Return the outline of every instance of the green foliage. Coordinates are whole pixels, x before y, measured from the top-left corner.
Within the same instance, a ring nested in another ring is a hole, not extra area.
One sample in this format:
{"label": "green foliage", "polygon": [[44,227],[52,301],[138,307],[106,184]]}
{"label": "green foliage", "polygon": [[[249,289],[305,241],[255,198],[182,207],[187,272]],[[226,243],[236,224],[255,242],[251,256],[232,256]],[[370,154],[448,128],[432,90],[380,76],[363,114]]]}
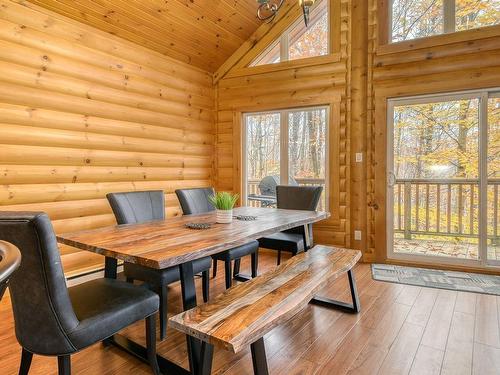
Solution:
{"label": "green foliage", "polygon": [[[494,0],[392,0],[391,14],[392,24],[392,42],[420,38],[452,31],[459,31],[466,30],[499,24],[500,16],[500,1]],[[452,6],[454,23],[448,26],[446,32],[445,27],[444,11],[445,3]]]}
{"label": "green foliage", "polygon": [[226,192],[218,192],[214,195],[208,197],[209,201],[213,204],[216,209],[223,210],[232,210],[239,197],[238,193],[233,195],[233,194]]}

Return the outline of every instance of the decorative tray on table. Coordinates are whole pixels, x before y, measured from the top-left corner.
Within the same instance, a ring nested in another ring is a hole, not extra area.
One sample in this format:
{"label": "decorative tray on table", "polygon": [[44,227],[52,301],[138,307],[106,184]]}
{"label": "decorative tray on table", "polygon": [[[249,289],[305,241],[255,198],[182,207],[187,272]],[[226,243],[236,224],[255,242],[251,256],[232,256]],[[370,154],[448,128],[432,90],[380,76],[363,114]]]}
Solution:
{"label": "decorative tray on table", "polygon": [[199,230],[208,229],[210,229],[212,225],[211,223],[186,223],[185,225],[187,228]]}

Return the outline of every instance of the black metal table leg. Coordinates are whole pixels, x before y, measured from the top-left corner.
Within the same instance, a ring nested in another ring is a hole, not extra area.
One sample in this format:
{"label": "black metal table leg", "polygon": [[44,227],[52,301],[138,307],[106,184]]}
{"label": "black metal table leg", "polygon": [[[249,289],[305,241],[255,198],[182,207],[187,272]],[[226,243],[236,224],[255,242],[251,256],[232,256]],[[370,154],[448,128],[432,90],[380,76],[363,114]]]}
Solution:
{"label": "black metal table leg", "polygon": [[347,272],[350,288],[352,303],[348,303],[334,300],[329,298],[316,296],[309,302],[316,305],[317,305],[340,310],[352,313],[360,313],[360,304],[356,286],[354,274],[352,269]]}
{"label": "black metal table leg", "polygon": [[268,375],[269,373],[267,364],[267,360],[265,350],[264,340],[265,339],[261,338],[255,342],[251,344],[251,350],[252,358],[254,373],[256,375]]}
{"label": "black metal table leg", "polygon": [[[106,344],[112,345],[134,356],[145,363],[150,364],[147,355],[147,348],[140,344],[120,334],[116,334],[111,337],[105,340]],[[157,354],[157,360],[160,370],[162,374],[183,375],[188,375],[192,373],[173,362]]]}
{"label": "black metal table leg", "polygon": [[[187,262],[179,265],[183,305],[185,311],[197,306],[193,267],[192,262]],[[193,374],[199,374],[202,367],[202,362],[201,353],[202,355],[201,341],[189,335],[187,337],[187,347],[191,372]]]}
{"label": "black metal table leg", "polygon": [[[112,345],[132,355],[146,363],[150,364],[150,360],[148,360],[147,348],[140,344],[120,334],[116,334],[104,340],[105,345]],[[190,268],[185,273],[189,274],[184,278],[183,293],[183,298],[184,306],[190,306],[189,308],[196,306],[196,293],[194,285],[194,278],[192,264],[189,262]],[[157,355],[157,360],[160,370],[163,374],[182,375],[197,374],[196,372],[192,372],[185,369],[177,364],[158,354]],[[105,278],[117,278],[117,260],[113,258],[105,257]],[[202,370],[207,367],[208,359],[208,355],[211,349],[205,349],[203,366]],[[183,274],[181,267],[181,276]],[[190,341],[188,336],[188,343]],[[198,357],[199,359],[199,350]],[[211,368],[211,360],[210,365]]]}
{"label": "black metal table leg", "polygon": [[105,257],[105,269],[104,274],[105,278],[109,278],[116,279],[117,277],[117,263],[118,263],[117,259],[108,257]]}

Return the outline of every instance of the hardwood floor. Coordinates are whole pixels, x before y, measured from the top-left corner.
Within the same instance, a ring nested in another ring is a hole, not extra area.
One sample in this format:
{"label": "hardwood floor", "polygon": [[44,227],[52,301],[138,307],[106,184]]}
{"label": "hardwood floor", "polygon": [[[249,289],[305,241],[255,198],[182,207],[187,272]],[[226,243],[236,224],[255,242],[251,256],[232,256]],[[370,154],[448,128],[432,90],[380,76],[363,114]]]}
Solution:
{"label": "hardwood floor", "polygon": [[[278,375],[316,374],[320,375],[341,374],[409,374],[413,375],[436,374],[456,375],[465,374],[500,374],[500,297],[385,283],[372,280],[369,264],[360,264],[355,268],[362,311],[357,316],[310,305],[293,319],[270,332],[265,338],[270,373]],[[114,348],[98,344],[72,356],[73,374],[150,374],[148,366]],[[20,355],[20,348],[15,339],[10,301],[7,295],[0,304],[0,374],[17,374]],[[249,375],[253,373],[249,349],[235,355],[216,349],[212,374]],[[183,335],[169,329],[167,339],[159,344],[159,352],[187,367],[185,339]],[[56,358],[35,356],[30,375],[56,374]],[[332,284],[323,294],[336,298],[348,299],[348,286],[346,277]],[[175,285],[169,289],[169,315],[180,312],[179,286]],[[273,268],[275,263],[275,254],[263,251],[260,255],[260,273]],[[144,343],[144,324],[140,323],[126,330],[127,334]],[[212,296],[224,290],[224,277],[220,266],[221,270],[211,286]],[[244,260],[243,270],[249,271],[249,260]],[[201,301],[201,285],[199,285],[199,297]]]}

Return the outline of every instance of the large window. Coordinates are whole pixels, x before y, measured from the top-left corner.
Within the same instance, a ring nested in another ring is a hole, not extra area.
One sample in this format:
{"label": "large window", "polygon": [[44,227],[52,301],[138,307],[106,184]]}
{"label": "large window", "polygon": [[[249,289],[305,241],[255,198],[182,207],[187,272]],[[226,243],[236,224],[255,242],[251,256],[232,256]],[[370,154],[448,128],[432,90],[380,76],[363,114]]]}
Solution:
{"label": "large window", "polygon": [[244,151],[245,188],[243,200],[248,206],[263,207],[275,206],[276,200],[276,185],[280,184],[301,185],[305,186],[320,185],[324,187],[323,195],[318,209],[326,209],[327,142],[328,124],[328,106],[296,109],[245,114]]}
{"label": "large window", "polygon": [[306,28],[302,16],[289,28],[259,56],[249,65],[252,66],[271,64],[287,61],[325,55],[329,54],[329,33],[328,0],[322,0],[311,10],[309,26]]}
{"label": "large window", "polygon": [[393,254],[408,256],[437,256],[458,261],[472,261],[500,265],[500,197],[499,193],[500,179],[500,108],[499,93],[491,91],[478,91],[454,94],[392,100],[389,104],[388,197],[389,215],[393,217],[389,247]]}
{"label": "large window", "polygon": [[431,36],[439,34],[448,33],[498,24],[500,24],[500,0],[392,0],[390,9],[391,31],[390,41],[395,42]]}

